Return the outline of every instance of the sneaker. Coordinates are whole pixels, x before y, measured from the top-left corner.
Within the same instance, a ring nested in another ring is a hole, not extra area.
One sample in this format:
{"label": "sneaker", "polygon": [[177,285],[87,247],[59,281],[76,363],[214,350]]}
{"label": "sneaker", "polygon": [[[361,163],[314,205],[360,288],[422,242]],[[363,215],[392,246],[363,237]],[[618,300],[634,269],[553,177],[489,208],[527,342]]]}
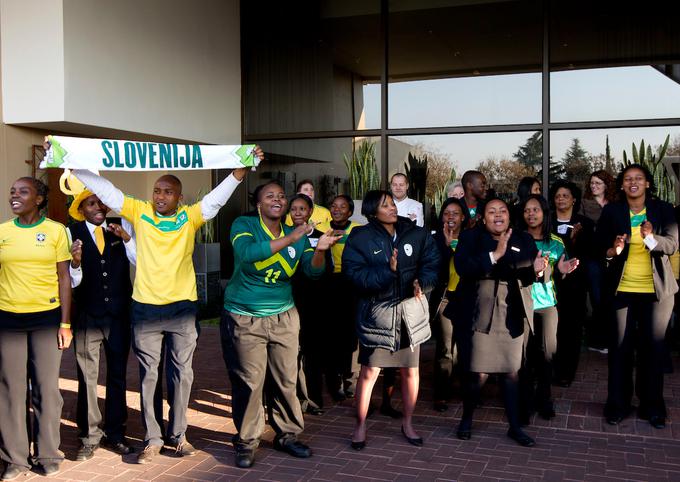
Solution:
{"label": "sneaker", "polygon": [[187,457],[195,455],[197,451],[188,441],[184,440],[184,441],[178,443],[174,448],[174,456],[179,457]]}
{"label": "sneaker", "polygon": [[151,462],[155,456],[159,454],[162,447],[157,445],[153,445],[149,444],[143,450],[137,457],[137,464],[146,464]]}
{"label": "sneaker", "polygon": [[83,461],[91,459],[94,455],[94,452],[99,448],[99,444],[85,444],[80,447],[77,452],[75,459],[77,461]]}
{"label": "sneaker", "polygon": [[13,480],[17,478],[23,474],[27,474],[29,468],[12,464],[8,464],[0,476],[0,480],[5,481]]}
{"label": "sneaker", "polygon": [[54,475],[58,474],[60,471],[60,463],[55,462],[52,463],[39,464],[37,468],[38,473],[48,477]]}

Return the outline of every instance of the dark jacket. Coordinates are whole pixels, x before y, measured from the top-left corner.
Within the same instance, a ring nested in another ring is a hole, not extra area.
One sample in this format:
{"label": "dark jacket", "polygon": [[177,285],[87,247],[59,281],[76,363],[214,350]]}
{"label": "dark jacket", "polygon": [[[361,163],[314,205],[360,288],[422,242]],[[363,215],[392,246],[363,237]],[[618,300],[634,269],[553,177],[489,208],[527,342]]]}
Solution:
{"label": "dark jacket", "polygon": [[[69,226],[73,240],[81,239],[82,243],[82,282],[74,291],[74,299],[78,315],[76,319],[82,322],[85,315],[97,318],[105,315],[116,316],[127,316],[130,308],[132,289],[129,264],[122,239],[109,232],[104,231],[105,249],[101,255],[84,221],[80,221]],[[114,222],[121,222],[116,219],[110,219]]]}
{"label": "dark jacket", "polygon": [[[660,301],[674,295],[678,290],[678,286],[674,276],[669,257],[678,250],[678,226],[673,208],[669,203],[656,199],[646,199],[647,220],[652,224],[654,237],[658,244],[654,249],[650,251],[653,275],[653,280],[656,297]],[[597,246],[601,257],[605,259],[607,250],[612,246],[617,235],[626,234],[631,237],[630,208],[626,202],[608,203],[604,208],[597,226]],[[621,254],[612,258],[607,264],[605,280],[605,288],[610,296],[614,295],[622,277],[629,250],[629,243],[627,242]]]}
{"label": "dark jacket", "polygon": [[[533,264],[538,252],[535,242],[528,233],[514,231],[509,241],[505,255],[498,260],[496,264],[492,264],[489,253],[495,251],[498,243],[482,225],[461,233],[454,259],[456,269],[461,278],[457,289],[458,311],[456,318],[473,331],[489,333],[493,323],[505,323],[513,337],[520,336],[524,331],[525,319],[533,331],[533,301],[531,295],[531,286],[536,279]],[[507,318],[500,319],[494,309],[499,283],[508,283],[507,309]],[[444,314],[454,316],[447,308]]]}
{"label": "dark jacket", "polygon": [[[395,242],[384,227],[373,219],[365,226],[356,228],[350,233],[342,257],[343,272],[358,290],[358,299],[356,324],[359,340],[362,345],[369,348],[384,348],[393,351],[400,349],[401,330],[402,318],[398,304],[405,299],[413,296],[413,283],[417,278],[422,289],[429,291],[437,282],[440,256],[431,236],[425,229],[417,226],[408,219],[399,217],[396,226],[397,237]],[[423,324],[412,326],[405,322],[411,346],[416,346],[427,340],[428,320]],[[391,272],[389,261],[394,248],[398,249],[397,272]]]}

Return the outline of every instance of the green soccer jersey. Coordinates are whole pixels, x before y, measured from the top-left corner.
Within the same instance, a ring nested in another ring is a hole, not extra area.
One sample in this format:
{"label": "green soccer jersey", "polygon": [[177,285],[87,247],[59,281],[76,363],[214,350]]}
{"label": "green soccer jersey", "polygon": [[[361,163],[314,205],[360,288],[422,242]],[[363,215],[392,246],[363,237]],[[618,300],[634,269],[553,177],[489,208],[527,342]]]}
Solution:
{"label": "green soccer jersey", "polygon": [[[241,216],[233,222],[230,237],[234,252],[234,273],[226,288],[224,303],[225,310],[238,314],[259,317],[275,315],[286,311],[294,306],[291,285],[291,280],[300,263],[305,274],[313,278],[320,277],[325,268],[312,268],[311,261],[314,251],[307,237],[303,236],[300,240],[276,253],[272,254],[270,241],[276,238],[265,225],[259,216]],[[280,238],[288,234],[295,228],[282,224]]]}
{"label": "green soccer jersey", "polygon": [[[557,304],[553,278],[551,274],[550,280],[546,282],[536,282],[532,284],[532,297],[534,304],[534,310],[538,310],[554,306]],[[543,240],[535,241],[538,249],[543,255],[548,254],[549,262],[553,272],[556,268],[556,265],[560,258],[565,252],[565,247],[562,241],[558,236],[552,234],[549,241]]]}

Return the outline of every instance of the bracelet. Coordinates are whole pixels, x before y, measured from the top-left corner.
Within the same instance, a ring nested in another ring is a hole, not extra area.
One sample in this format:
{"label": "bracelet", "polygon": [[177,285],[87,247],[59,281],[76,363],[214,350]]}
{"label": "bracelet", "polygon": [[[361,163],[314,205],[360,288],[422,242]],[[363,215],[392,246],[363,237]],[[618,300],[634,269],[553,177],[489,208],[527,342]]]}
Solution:
{"label": "bracelet", "polygon": [[60,323],[59,327],[62,328],[66,329],[70,329],[71,328],[71,324],[69,323]]}

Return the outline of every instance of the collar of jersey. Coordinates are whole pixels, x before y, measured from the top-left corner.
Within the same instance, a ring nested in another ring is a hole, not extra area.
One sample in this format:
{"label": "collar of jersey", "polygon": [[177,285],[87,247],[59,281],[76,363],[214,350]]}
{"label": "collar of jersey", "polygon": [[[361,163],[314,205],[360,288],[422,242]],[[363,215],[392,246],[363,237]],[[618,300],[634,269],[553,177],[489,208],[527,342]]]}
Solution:
{"label": "collar of jersey", "polygon": [[43,215],[39,220],[32,224],[25,225],[18,222],[18,218],[14,218],[14,223],[17,227],[22,228],[31,228],[36,226],[40,224],[46,219]]}
{"label": "collar of jersey", "polygon": [[285,236],[283,226],[280,222],[280,234],[278,237],[274,236],[265,224],[262,219],[261,214],[259,217],[260,224],[265,233],[272,239],[276,239],[281,238]]}

